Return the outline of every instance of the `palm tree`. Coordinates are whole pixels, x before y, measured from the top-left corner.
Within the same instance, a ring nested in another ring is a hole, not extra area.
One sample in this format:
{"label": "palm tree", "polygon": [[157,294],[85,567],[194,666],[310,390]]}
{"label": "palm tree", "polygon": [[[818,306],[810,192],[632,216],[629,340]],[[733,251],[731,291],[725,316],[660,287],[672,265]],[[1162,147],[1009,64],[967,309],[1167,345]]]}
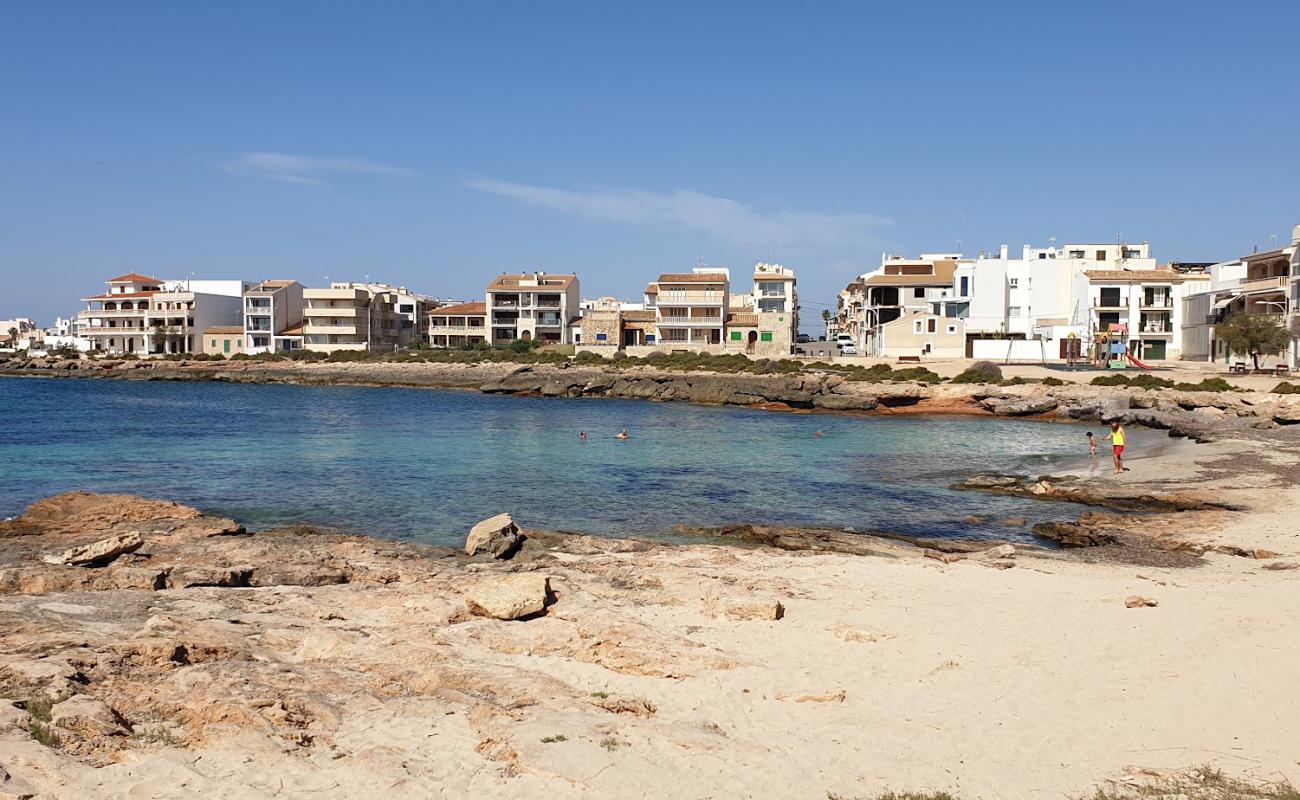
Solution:
{"label": "palm tree", "polygon": [[10,327],[7,333],[9,338],[8,343],[11,348],[17,349],[17,339],[19,332],[16,327]]}

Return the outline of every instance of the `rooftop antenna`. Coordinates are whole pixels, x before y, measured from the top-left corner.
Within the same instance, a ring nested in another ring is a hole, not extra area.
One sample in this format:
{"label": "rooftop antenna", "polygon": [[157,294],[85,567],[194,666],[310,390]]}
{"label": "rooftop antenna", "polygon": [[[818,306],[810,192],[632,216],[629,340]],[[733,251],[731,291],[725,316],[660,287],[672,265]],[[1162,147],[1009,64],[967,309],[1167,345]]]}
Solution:
{"label": "rooftop antenna", "polygon": [[1049,247],[1055,249],[1056,238],[1055,236],[1049,236]]}
{"label": "rooftop antenna", "polygon": [[963,253],[962,247],[963,243],[962,240],[957,240],[957,252],[959,256]]}
{"label": "rooftop antenna", "polygon": [[1276,234],[1270,234],[1271,245],[1271,249],[1276,249],[1276,242],[1277,238]]}

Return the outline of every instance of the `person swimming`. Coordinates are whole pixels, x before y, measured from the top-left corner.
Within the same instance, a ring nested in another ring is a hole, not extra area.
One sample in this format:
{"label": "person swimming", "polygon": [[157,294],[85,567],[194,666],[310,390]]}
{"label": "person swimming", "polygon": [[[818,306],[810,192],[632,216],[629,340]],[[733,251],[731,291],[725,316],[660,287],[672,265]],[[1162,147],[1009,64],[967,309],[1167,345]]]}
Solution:
{"label": "person swimming", "polygon": [[630,436],[627,429],[623,429],[615,438],[621,440],[626,440],[630,438]]}
{"label": "person swimming", "polygon": [[822,431],[821,430],[817,430],[814,434],[815,438],[822,438],[824,435]]}
{"label": "person swimming", "polygon": [[585,441],[588,439],[588,435],[586,431],[580,431],[580,432],[579,436],[580,440]]}

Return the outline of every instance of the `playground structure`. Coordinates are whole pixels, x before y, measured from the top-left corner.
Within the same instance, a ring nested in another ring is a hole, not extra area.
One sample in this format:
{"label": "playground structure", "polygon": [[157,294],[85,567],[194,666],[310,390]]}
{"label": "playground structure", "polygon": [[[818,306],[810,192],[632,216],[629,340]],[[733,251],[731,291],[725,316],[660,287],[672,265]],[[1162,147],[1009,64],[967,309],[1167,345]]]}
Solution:
{"label": "playground structure", "polygon": [[1123,323],[1110,323],[1105,331],[1100,331],[1094,334],[1092,358],[1094,366],[1099,369],[1127,369],[1130,364],[1144,370],[1148,370],[1152,368],[1134,356],[1130,350],[1127,325]]}

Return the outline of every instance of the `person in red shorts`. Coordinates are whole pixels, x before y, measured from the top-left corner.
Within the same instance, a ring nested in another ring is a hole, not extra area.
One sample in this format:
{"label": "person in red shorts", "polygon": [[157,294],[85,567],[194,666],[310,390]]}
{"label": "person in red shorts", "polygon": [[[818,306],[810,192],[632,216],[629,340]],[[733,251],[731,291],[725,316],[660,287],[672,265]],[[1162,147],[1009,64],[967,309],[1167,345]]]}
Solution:
{"label": "person in red shorts", "polygon": [[1117,421],[1111,423],[1111,432],[1106,438],[1111,441],[1113,450],[1113,457],[1115,468],[1115,473],[1119,474],[1125,471],[1123,463],[1123,455],[1126,444],[1126,433],[1121,424]]}

